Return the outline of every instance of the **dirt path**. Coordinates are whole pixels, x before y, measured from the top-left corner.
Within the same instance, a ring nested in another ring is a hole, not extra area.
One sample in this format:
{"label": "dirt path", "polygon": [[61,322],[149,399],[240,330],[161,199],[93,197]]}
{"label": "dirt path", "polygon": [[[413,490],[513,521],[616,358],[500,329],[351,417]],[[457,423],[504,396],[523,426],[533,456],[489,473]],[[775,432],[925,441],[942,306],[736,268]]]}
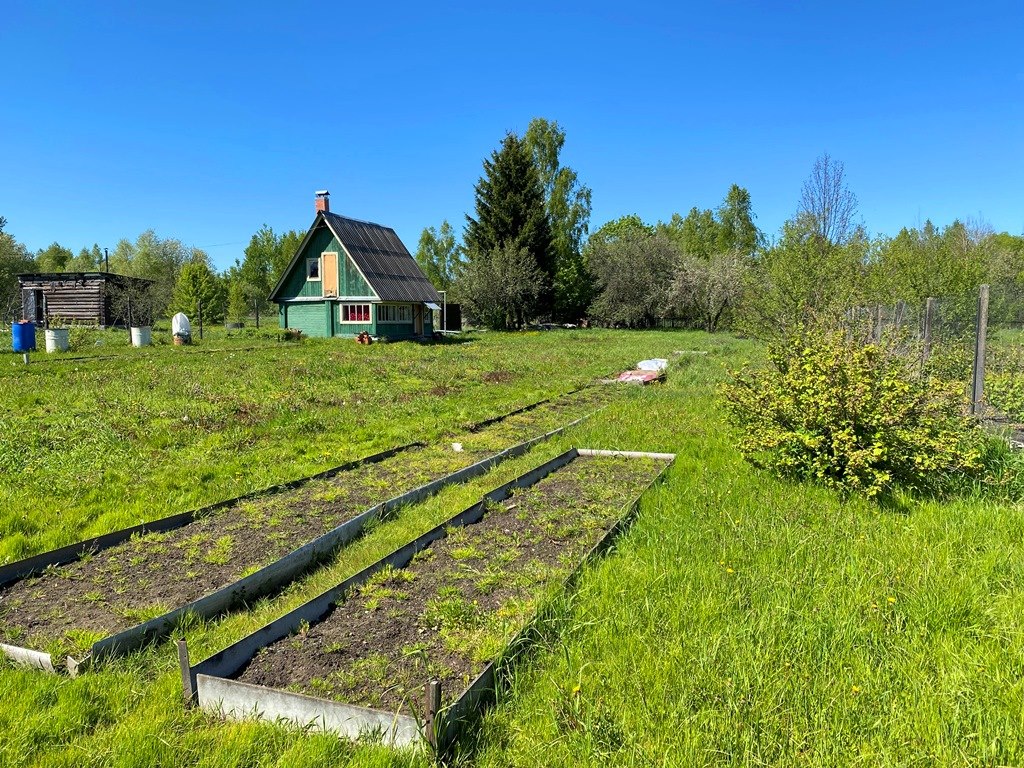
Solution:
{"label": "dirt path", "polygon": [[83,559],[11,585],[0,591],[0,640],[41,649],[58,640],[83,648],[97,639],[122,630],[215,591],[268,564],[375,505],[469,465],[518,442],[582,416],[608,400],[606,390],[591,388],[453,439],[464,447],[457,453],[449,443],[405,451],[382,462],[361,466],[326,480],[311,481],[295,489],[254,499],[215,512],[183,527],[164,533],[146,534]]}
{"label": "dirt path", "polygon": [[543,597],[559,587],[569,571],[622,514],[623,506],[638,496],[665,466],[661,461],[617,457],[582,457],[530,488],[491,509],[479,523],[455,530],[420,553],[406,569],[384,571],[334,610],[325,620],[263,649],[238,676],[240,680],[392,711],[422,710],[425,683],[430,679],[441,679],[445,703],[450,703],[532,616]]}

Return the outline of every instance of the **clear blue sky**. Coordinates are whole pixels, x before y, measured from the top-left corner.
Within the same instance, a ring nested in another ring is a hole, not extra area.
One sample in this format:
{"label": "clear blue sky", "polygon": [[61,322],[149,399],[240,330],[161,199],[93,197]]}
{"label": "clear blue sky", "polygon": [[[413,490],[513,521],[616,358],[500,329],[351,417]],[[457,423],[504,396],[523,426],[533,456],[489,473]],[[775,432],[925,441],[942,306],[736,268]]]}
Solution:
{"label": "clear blue sky", "polygon": [[569,134],[563,158],[593,190],[593,226],[633,211],[650,221],[718,203],[733,181],[750,189],[758,224],[771,235],[795,209],[802,181],[821,152],[843,161],[868,231],[890,233],[928,218],[943,225],[958,217],[983,218],[999,231],[1024,232],[1024,3],[903,2],[835,3],[702,2],[698,3],[603,2],[433,3],[91,3],[3,0],[0,24],[0,209],[8,231],[34,251],[56,241],[75,250],[95,242],[107,248],[148,228],[207,250],[220,269],[232,263],[259,226],[305,230],[313,219],[313,190],[329,187],[336,212],[391,225],[413,250],[421,229],[448,219],[461,231],[483,160],[509,130],[522,132],[535,115],[558,121]]}

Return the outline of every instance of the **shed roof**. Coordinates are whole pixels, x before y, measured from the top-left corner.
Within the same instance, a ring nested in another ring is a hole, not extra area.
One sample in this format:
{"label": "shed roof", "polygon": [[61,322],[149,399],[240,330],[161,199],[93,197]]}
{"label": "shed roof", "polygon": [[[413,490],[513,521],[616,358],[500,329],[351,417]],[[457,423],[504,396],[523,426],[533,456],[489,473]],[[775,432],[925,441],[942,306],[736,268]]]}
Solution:
{"label": "shed roof", "polygon": [[306,236],[269,298],[276,300],[285,280],[301,257],[312,234],[321,225],[327,226],[365,277],[373,290],[382,301],[441,302],[440,296],[393,229],[378,224],[349,218],[328,212],[319,212]]}
{"label": "shed roof", "polygon": [[20,282],[31,281],[78,281],[93,280],[122,282],[124,281],[151,284],[156,281],[146,278],[128,276],[110,272],[89,271],[91,272],[56,272],[34,273],[22,273],[17,275]]}

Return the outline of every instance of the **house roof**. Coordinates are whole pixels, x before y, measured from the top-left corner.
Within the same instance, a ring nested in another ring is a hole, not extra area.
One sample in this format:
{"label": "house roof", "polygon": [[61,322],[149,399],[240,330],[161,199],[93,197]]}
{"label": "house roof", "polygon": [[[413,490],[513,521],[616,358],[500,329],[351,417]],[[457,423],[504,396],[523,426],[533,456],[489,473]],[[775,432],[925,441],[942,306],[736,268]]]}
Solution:
{"label": "house roof", "polygon": [[320,225],[327,226],[361,272],[381,301],[441,302],[440,296],[393,229],[378,224],[349,218],[328,212],[319,212],[308,233],[269,297],[275,301],[289,274],[301,257],[310,238]]}

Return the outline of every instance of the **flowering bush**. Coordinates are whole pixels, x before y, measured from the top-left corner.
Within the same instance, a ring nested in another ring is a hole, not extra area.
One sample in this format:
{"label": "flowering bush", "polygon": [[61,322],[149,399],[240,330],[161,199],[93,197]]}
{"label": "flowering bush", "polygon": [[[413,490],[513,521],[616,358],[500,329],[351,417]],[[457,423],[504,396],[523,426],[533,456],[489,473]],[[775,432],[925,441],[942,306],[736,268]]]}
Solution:
{"label": "flowering bush", "polygon": [[898,486],[936,490],[954,478],[977,475],[983,468],[987,439],[964,413],[965,398],[963,384],[920,375],[917,359],[893,339],[866,344],[850,338],[843,330],[816,329],[806,331],[770,346],[767,367],[733,372],[733,381],[722,388],[731,421],[742,429],[741,451],[755,465],[789,477],[815,480],[838,490],[875,496]]}

